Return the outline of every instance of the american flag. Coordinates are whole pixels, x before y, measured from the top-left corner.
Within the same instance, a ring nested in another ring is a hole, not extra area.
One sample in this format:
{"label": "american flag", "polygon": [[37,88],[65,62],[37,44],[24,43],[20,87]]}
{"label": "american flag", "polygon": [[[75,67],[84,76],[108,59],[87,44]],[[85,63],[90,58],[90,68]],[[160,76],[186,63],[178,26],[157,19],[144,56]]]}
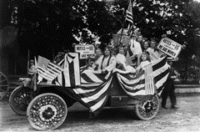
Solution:
{"label": "american flag", "polygon": [[47,66],[46,70],[50,73],[54,80],[59,74],[61,74],[61,73],[63,70],[64,69],[59,66],[51,62],[49,62],[49,64]]}
{"label": "american flag", "polygon": [[133,27],[133,15],[132,8],[132,4],[131,0],[130,0],[128,8],[126,11],[126,17],[125,21],[127,22],[128,26],[128,33],[130,34],[131,31]]}
{"label": "american flag", "polygon": [[60,75],[63,70],[63,68],[62,68],[56,64],[53,63],[49,60],[43,57],[39,56],[38,58],[38,62],[36,66],[36,67],[38,74],[39,81],[44,80],[42,79],[46,79],[46,80],[51,82],[52,81],[59,75]]}

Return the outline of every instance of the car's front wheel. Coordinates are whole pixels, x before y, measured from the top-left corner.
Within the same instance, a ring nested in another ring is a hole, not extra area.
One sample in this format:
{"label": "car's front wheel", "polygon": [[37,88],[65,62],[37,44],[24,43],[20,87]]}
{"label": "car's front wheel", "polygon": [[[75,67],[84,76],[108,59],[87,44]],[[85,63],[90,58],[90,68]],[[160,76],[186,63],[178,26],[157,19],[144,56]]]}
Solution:
{"label": "car's front wheel", "polygon": [[28,107],[27,112],[28,120],[32,127],[38,130],[50,130],[58,128],[65,120],[67,116],[68,110],[67,105],[63,99],[63,98],[56,94],[52,93],[44,93],[35,97],[31,102]]}
{"label": "car's front wheel", "polygon": [[145,102],[141,102],[137,104],[136,104],[135,108],[135,112],[138,118],[142,120],[150,120],[154,118],[157,114],[159,110],[160,106],[160,102],[158,96],[156,95],[152,97],[152,99],[144,101]]}

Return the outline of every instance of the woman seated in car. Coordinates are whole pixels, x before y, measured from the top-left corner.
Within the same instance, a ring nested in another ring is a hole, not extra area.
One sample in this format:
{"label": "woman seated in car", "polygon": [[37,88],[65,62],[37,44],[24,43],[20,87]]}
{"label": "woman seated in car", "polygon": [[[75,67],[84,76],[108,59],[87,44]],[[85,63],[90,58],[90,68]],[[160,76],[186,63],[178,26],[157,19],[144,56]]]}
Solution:
{"label": "woman seated in car", "polygon": [[104,54],[97,59],[94,63],[92,63],[90,68],[83,72],[90,72],[97,73],[101,74],[106,75],[113,70],[116,66],[116,59],[111,53],[111,51],[109,47],[106,47],[104,50]]}
{"label": "woman seated in car", "polygon": [[116,64],[117,62],[116,66],[116,70],[121,70],[121,72],[124,71],[123,73],[130,72],[135,72],[135,68],[131,67],[133,66],[127,65],[126,58],[124,54],[125,54],[124,47],[120,46],[118,49],[118,51],[116,55]]}

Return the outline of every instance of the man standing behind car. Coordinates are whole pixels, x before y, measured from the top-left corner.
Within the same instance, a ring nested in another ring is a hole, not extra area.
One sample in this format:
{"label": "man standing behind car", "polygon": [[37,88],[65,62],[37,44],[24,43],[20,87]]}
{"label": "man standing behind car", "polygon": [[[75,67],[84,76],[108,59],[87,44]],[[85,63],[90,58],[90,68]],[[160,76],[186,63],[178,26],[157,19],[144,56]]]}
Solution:
{"label": "man standing behind car", "polygon": [[166,82],[166,84],[162,93],[162,108],[163,108],[167,109],[166,104],[167,99],[168,95],[170,97],[171,107],[172,109],[176,109],[179,107],[176,107],[176,99],[175,90],[174,81],[176,78],[177,73],[175,71],[174,67],[172,67],[173,61],[168,61],[169,67],[170,72],[168,78]]}

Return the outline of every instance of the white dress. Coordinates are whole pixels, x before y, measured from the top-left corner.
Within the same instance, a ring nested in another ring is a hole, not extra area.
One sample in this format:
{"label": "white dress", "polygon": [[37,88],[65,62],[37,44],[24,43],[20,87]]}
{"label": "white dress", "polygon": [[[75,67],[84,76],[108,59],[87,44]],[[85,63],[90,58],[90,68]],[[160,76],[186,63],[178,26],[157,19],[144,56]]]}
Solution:
{"label": "white dress", "polygon": [[142,61],[140,64],[141,68],[143,68],[150,64],[150,63],[147,59],[146,61]]}
{"label": "white dress", "polygon": [[126,57],[122,54],[118,53],[116,56],[116,60],[117,64],[119,64],[123,65],[124,69],[126,65]]}
{"label": "white dress", "polygon": [[113,56],[109,57],[111,56],[103,57],[105,56],[102,56],[98,59],[100,59],[100,64],[99,62],[100,66],[99,64],[99,69],[104,70],[104,69],[109,72],[113,70],[116,66],[116,58]]}
{"label": "white dress", "polygon": [[123,65],[125,71],[122,71],[118,69],[115,69],[115,71],[117,71],[121,73],[127,73],[132,72],[132,73],[136,72],[135,68],[131,67],[133,66],[127,65],[126,61],[126,57],[122,54],[118,53],[116,56],[116,60],[117,64],[119,64]]}
{"label": "white dress", "polygon": [[139,56],[142,52],[141,44],[135,40],[132,39],[130,42],[130,48],[133,54],[134,55],[135,55]]}
{"label": "white dress", "polygon": [[135,65],[136,61],[135,60],[134,62],[132,57],[134,56],[138,58],[139,60],[139,56],[143,53],[142,52],[141,44],[134,39],[131,39],[129,45],[130,49],[129,49],[132,54],[128,53],[130,52],[128,50],[126,57],[128,66],[129,65]]}

